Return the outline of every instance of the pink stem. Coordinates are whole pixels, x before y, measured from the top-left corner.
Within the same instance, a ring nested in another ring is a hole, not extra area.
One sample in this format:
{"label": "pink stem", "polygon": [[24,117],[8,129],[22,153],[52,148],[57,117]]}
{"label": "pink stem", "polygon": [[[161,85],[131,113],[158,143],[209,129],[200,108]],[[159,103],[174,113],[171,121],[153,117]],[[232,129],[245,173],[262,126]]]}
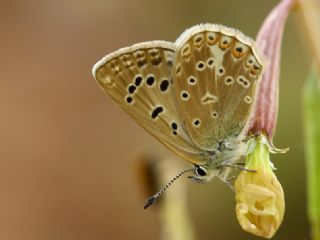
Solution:
{"label": "pink stem", "polygon": [[291,8],[295,2],[294,0],[283,0],[274,8],[265,20],[260,29],[256,40],[256,44],[266,60],[262,77],[256,97],[256,101],[254,110],[249,128],[249,132],[256,134],[257,133],[264,132],[272,139],[276,128],[278,109],[279,78],[279,69],[281,46],[284,25]]}

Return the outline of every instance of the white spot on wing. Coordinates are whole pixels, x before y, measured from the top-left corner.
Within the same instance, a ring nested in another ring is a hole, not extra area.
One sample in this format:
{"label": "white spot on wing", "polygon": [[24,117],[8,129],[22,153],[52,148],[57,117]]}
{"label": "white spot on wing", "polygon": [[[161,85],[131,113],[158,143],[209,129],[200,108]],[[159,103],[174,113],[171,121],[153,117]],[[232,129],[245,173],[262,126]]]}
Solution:
{"label": "white spot on wing", "polygon": [[244,97],[244,101],[249,104],[252,102],[252,98],[251,97],[247,95],[247,96]]}
{"label": "white spot on wing", "polygon": [[194,76],[190,76],[188,79],[188,84],[193,86],[197,84],[197,80]]}
{"label": "white spot on wing", "polygon": [[183,90],[182,92],[181,90],[181,99],[184,101],[188,101],[190,97],[190,95],[187,91]]}
{"label": "white spot on wing", "polygon": [[199,71],[203,71],[205,68],[205,62],[201,61],[198,61],[196,67],[197,70]]}
{"label": "white spot on wing", "polygon": [[208,92],[202,97],[201,102],[202,100],[202,104],[207,104],[214,103],[218,102],[218,97],[215,96]]}
{"label": "white spot on wing", "polygon": [[207,61],[207,65],[210,69],[211,68],[214,66],[214,59],[215,58],[211,57],[210,58],[209,57]]}
{"label": "white spot on wing", "polygon": [[225,79],[225,84],[228,86],[233,84],[234,82],[234,80],[232,76],[227,76]]}
{"label": "white spot on wing", "polygon": [[219,114],[215,111],[212,112],[212,117],[216,119],[217,117],[218,119]]}
{"label": "white spot on wing", "polygon": [[198,126],[199,128],[201,124],[201,120],[197,118],[193,120],[193,125],[198,128]]}
{"label": "white spot on wing", "polygon": [[102,84],[105,85],[109,86],[110,88],[112,85],[112,81],[110,76],[108,75],[107,75],[103,78],[101,78],[99,79]]}
{"label": "white spot on wing", "polygon": [[214,32],[208,32],[207,35],[207,41],[208,45],[213,45],[215,42],[217,38],[217,34]]}

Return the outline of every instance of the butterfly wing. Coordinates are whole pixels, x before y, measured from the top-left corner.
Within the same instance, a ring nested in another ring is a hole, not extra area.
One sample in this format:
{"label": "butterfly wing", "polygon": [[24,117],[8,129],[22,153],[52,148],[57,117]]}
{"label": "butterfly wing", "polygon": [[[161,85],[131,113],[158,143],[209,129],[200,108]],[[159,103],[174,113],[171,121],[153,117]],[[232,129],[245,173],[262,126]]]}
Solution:
{"label": "butterfly wing", "polygon": [[106,56],[93,67],[93,75],[102,89],[109,95],[140,125],[165,145],[183,158],[193,163],[202,163],[203,161],[199,158],[201,150],[197,147],[193,143],[182,127],[182,123],[177,108],[172,80],[172,68],[174,59],[175,45],[172,43],[161,41],[154,41],[137,44],[119,50]]}
{"label": "butterfly wing", "polygon": [[217,148],[219,142],[239,135],[246,125],[254,99],[256,83],[259,78],[262,68],[261,62],[253,45],[253,41],[237,30],[231,29],[220,25],[208,24],[203,24],[191,28],[185,31],[176,42],[177,49],[174,64],[173,78],[176,92],[177,101],[184,123],[184,127],[196,145],[203,150],[211,151]]}

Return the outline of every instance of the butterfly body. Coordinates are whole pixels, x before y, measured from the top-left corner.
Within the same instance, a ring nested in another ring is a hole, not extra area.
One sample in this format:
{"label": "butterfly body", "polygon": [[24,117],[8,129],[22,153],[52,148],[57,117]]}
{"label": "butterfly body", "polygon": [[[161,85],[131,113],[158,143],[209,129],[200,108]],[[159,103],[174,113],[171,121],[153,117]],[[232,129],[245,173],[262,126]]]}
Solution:
{"label": "butterfly body", "polygon": [[245,135],[245,130],[252,108],[255,95],[256,84],[261,75],[262,67],[262,62],[252,40],[237,30],[214,24],[201,24],[188,29],[173,43],[162,41],[154,41],[141,43],[121,49],[106,56],[93,67],[93,74],[100,87],[118,103],[135,121],[166,146],[182,158],[190,162],[196,166],[194,180],[208,181],[215,176],[224,176],[228,165],[235,163],[246,152]]}

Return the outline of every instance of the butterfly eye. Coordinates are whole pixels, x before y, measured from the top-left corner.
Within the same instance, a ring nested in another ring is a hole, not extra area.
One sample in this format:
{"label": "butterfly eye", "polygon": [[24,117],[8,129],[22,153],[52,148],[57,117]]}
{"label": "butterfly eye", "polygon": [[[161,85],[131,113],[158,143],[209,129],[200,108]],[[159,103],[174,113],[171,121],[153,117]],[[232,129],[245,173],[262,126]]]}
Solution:
{"label": "butterfly eye", "polygon": [[207,175],[206,169],[200,166],[196,166],[195,169],[196,174],[200,176],[202,176],[202,177]]}

